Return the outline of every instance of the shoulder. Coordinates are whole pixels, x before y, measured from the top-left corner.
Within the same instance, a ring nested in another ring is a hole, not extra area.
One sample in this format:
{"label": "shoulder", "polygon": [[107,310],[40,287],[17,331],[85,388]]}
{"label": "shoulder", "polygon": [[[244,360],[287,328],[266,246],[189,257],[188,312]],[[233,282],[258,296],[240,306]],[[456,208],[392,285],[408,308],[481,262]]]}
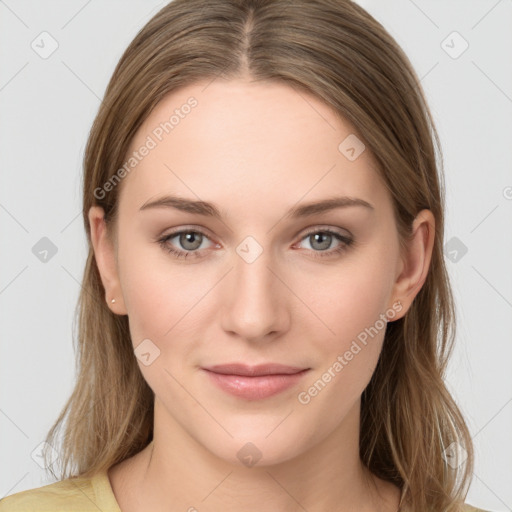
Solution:
{"label": "shoulder", "polygon": [[36,488],[23,491],[10,495],[0,500],[0,512],[88,512],[102,510],[102,512],[121,512],[112,494],[110,486],[107,486],[108,478],[105,473],[100,473],[91,478],[77,477],[70,478]]}
{"label": "shoulder", "polygon": [[[486,509],[482,509],[478,508],[466,503],[462,503],[464,504],[459,504],[456,508],[457,511],[464,512],[493,512],[491,511]],[[409,507],[405,507],[403,512],[415,512]]]}
{"label": "shoulder", "polygon": [[54,511],[75,510],[87,510],[84,506],[87,500],[87,496],[92,494],[92,485],[90,479],[78,478],[73,478],[60,481],[40,487],[19,492],[6,497],[0,500],[0,512],[9,512],[38,510],[42,511]]}
{"label": "shoulder", "polygon": [[463,507],[463,511],[466,512],[490,512],[473,506],[468,504],[465,504]]}

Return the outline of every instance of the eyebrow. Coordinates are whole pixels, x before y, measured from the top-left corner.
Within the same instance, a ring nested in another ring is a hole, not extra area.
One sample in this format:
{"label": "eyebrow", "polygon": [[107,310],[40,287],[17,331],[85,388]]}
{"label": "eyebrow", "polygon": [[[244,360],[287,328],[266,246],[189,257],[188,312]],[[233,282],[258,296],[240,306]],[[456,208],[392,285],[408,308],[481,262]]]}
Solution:
{"label": "eyebrow", "polygon": [[[146,201],[140,208],[140,211],[159,208],[171,208],[190,213],[222,219],[220,211],[214,204],[209,202],[192,200],[176,196],[166,195],[150,202]],[[334,197],[319,201],[307,203],[291,208],[284,217],[293,219],[306,217],[336,209],[357,206],[363,207],[374,210],[373,206],[365,200],[358,198],[343,196],[345,197]]]}

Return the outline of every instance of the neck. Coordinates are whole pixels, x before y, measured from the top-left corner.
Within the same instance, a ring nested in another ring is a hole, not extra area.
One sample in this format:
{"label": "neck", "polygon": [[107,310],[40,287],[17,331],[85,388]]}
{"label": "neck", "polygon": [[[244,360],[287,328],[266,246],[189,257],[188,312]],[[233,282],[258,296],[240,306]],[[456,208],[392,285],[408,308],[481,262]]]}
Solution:
{"label": "neck", "polygon": [[153,441],[141,452],[133,458],[131,485],[125,485],[133,490],[128,511],[151,509],[156,512],[162,510],[182,510],[190,512],[201,512],[205,510],[221,510],[228,512],[243,510],[250,512],[265,510],[271,512],[326,511],[397,512],[399,499],[399,489],[391,484],[375,478],[362,463],[359,456],[359,418],[360,402],[356,403],[337,429],[319,443],[311,439],[307,450],[290,459],[263,465],[264,458],[253,466],[247,467],[242,464],[228,461],[215,455],[194,439],[176,421],[170,421],[160,402],[155,400],[155,425]]}

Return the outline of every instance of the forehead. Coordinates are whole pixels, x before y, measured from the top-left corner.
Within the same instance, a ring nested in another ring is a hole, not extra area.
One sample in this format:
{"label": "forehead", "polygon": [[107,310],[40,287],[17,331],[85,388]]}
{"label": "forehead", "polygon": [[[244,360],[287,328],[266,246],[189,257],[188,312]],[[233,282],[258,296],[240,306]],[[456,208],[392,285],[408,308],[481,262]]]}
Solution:
{"label": "forehead", "polygon": [[359,153],[363,147],[350,124],[341,118],[327,105],[313,96],[278,82],[250,82],[246,80],[216,80],[197,83],[170,93],[155,108],[135,135],[126,158],[127,163],[137,152],[136,164],[123,181],[120,209],[137,209],[150,198],[167,193],[229,205],[245,205],[245,209],[252,208],[259,202],[260,211],[253,211],[262,215],[265,209],[293,204],[302,199],[309,201],[334,195],[344,195],[360,197],[374,203],[388,200],[385,188],[380,178],[370,151],[365,150],[354,160],[354,152],[343,153],[352,147]]}

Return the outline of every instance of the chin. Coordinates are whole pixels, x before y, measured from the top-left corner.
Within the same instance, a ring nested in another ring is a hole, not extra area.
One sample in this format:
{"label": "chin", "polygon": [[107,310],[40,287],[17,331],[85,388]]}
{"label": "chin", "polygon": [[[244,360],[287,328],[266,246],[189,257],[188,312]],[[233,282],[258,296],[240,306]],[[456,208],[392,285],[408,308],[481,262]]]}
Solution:
{"label": "chin", "polygon": [[288,429],[284,428],[284,424],[291,419],[291,414],[289,418],[284,420],[283,425],[278,425],[282,418],[278,421],[273,420],[271,428],[257,428],[253,425],[242,429],[226,429],[233,435],[233,439],[226,435],[212,443],[211,437],[205,440],[204,446],[217,457],[235,465],[249,468],[271,466],[287,462],[301,455],[309,448],[312,443],[304,438],[304,434],[296,423],[292,432]]}

